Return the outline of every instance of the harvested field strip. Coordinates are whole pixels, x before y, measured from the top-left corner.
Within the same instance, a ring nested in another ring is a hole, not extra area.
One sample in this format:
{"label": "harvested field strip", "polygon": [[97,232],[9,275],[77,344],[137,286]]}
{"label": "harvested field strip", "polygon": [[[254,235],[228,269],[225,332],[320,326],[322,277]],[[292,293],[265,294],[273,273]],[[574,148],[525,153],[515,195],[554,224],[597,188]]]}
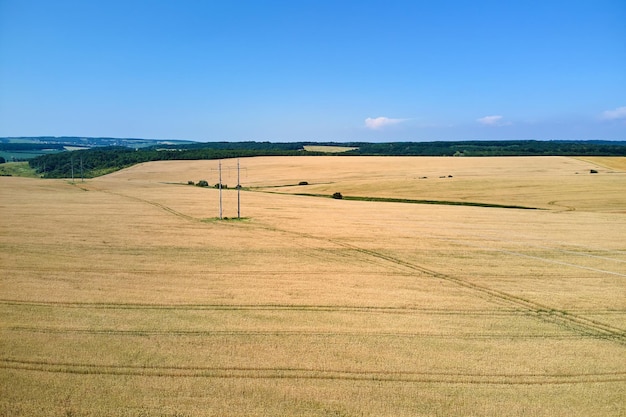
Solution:
{"label": "harvested field strip", "polygon": [[508,385],[613,383],[626,381],[626,372],[560,374],[556,375],[517,373],[506,374],[502,373],[483,374],[436,372],[365,371],[304,368],[260,367],[219,367],[135,366],[70,363],[46,361],[25,361],[8,358],[0,359],[0,368],[55,373],[101,375],[116,375],[162,377],[238,378],[265,379],[315,379],[418,383],[483,384],[501,384]]}
{"label": "harvested field strip", "polygon": [[481,340],[486,339],[579,339],[584,336],[573,334],[551,334],[545,333],[539,334],[517,333],[485,333],[461,334],[457,332],[445,333],[421,332],[388,332],[366,331],[313,331],[279,330],[257,331],[217,330],[165,330],[143,329],[129,330],[107,329],[77,329],[42,327],[13,326],[5,329],[12,331],[38,333],[61,334],[115,335],[120,336],[188,336],[209,337],[238,336],[236,337],[270,336],[333,336],[378,337],[409,338],[440,338]]}

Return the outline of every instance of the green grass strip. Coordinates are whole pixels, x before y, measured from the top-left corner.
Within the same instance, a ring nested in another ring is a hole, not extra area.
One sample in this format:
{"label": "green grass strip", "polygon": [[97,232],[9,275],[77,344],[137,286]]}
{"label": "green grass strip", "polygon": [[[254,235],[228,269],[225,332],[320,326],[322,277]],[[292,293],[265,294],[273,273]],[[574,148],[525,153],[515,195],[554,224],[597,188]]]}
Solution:
{"label": "green grass strip", "polygon": [[[351,196],[343,196],[342,199],[345,200],[379,202],[407,203],[412,204],[422,204],[443,205],[466,206],[500,208],[514,209],[537,210],[539,208],[515,205],[507,205],[486,203],[472,202],[447,201],[443,200],[424,200],[397,198],[375,197]],[[295,193],[294,195],[317,197],[333,198],[332,195],[304,193]]]}

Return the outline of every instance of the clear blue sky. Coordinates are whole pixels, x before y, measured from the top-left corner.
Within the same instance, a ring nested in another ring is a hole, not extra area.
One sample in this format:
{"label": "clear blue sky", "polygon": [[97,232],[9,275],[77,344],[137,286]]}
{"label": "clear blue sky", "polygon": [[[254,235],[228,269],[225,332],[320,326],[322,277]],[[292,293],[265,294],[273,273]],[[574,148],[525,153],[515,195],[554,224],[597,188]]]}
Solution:
{"label": "clear blue sky", "polygon": [[490,139],[597,139],[626,140],[626,0],[428,1],[276,0],[168,0],[0,0],[0,136],[95,136],[198,140],[319,141],[406,141]]}

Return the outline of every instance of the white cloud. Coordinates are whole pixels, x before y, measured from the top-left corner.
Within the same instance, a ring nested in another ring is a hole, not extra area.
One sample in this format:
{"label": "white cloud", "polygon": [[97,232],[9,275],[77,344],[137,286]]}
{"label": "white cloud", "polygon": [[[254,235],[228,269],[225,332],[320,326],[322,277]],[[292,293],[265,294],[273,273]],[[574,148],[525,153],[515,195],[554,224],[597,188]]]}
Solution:
{"label": "white cloud", "polygon": [[505,122],[502,120],[504,116],[498,115],[490,115],[492,116],[487,116],[477,119],[476,121],[481,124],[488,126],[506,126],[512,124],[509,122]]}
{"label": "white cloud", "polygon": [[384,117],[370,118],[369,117],[365,119],[365,126],[370,129],[380,129],[384,127],[400,123],[407,119],[397,119]]}
{"label": "white cloud", "polygon": [[622,106],[613,110],[608,110],[604,112],[603,111],[602,117],[603,119],[608,120],[612,120],[625,119],[626,121],[626,106]]}

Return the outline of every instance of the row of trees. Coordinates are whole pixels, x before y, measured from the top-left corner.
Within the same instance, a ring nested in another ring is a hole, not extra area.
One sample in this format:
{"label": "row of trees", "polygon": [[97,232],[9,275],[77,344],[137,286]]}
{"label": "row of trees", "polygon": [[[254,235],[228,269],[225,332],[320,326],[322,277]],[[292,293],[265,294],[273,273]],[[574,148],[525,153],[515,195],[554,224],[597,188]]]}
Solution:
{"label": "row of trees", "polygon": [[[303,151],[285,149],[280,146],[275,148],[270,147],[255,149],[235,146],[219,148],[207,147],[193,149],[156,149],[152,148],[144,149],[132,149],[124,147],[106,147],[44,155],[29,160],[29,165],[42,176],[48,178],[69,178],[74,170],[75,175],[78,169],[82,167],[84,177],[88,178],[102,175],[140,163],[152,161],[169,160],[197,160],[222,159],[243,157],[262,156],[303,155]],[[307,155],[315,154],[307,151]]]}
{"label": "row of trees", "polygon": [[61,151],[64,149],[64,145],[60,144],[33,143],[4,143],[0,142],[0,151],[27,151],[50,150],[54,150]]}
{"label": "row of trees", "polygon": [[404,142],[382,143],[363,143],[356,145],[359,149],[347,152],[344,154],[367,155],[401,155],[424,156],[593,156],[626,156],[626,142],[596,141],[542,141],[527,140],[523,141],[467,141],[445,142]]}

